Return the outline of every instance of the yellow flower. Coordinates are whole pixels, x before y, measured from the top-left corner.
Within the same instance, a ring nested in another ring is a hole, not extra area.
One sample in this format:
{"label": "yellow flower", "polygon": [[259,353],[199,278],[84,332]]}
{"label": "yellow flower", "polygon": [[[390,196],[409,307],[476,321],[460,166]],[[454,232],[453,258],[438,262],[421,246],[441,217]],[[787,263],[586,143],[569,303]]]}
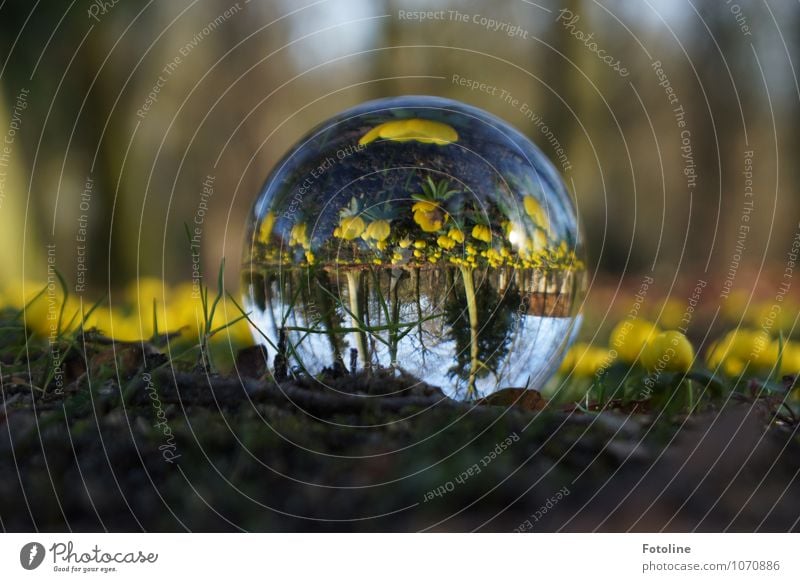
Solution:
{"label": "yellow flower", "polygon": [[681,301],[674,299],[667,299],[655,313],[661,312],[658,320],[660,324],[667,328],[675,328],[680,326],[685,315],[686,308]]}
{"label": "yellow flower", "polygon": [[612,331],[610,337],[610,347],[617,351],[620,359],[624,362],[631,364],[635,362],[642,350],[660,331],[656,325],[638,318],[630,320],[622,320]]}
{"label": "yellow flower", "polygon": [[290,232],[290,245],[298,244],[302,246],[307,249],[310,246],[307,234],[307,225],[304,223],[296,223],[292,228]]}
{"label": "yellow flower", "polygon": [[125,290],[124,297],[125,301],[130,305],[141,308],[145,311],[152,311],[152,303],[154,299],[161,305],[168,303],[170,296],[170,290],[166,282],[159,278],[155,277],[141,277],[132,281]]}
{"label": "yellow flower", "polygon": [[359,140],[359,145],[364,146],[380,138],[393,141],[402,142],[413,140],[423,143],[431,143],[439,145],[444,145],[458,141],[458,134],[452,126],[436,121],[414,118],[410,119],[390,121],[374,127]]}
{"label": "yellow flower", "polygon": [[666,331],[655,336],[647,345],[642,354],[642,362],[649,371],[687,372],[691,367],[695,357],[694,349],[687,337],[678,331]]}
{"label": "yellow flower", "polygon": [[417,212],[428,213],[433,212],[439,209],[439,207],[436,203],[426,200],[415,202],[412,206],[412,212],[417,213]]}
{"label": "yellow flower", "polygon": [[367,239],[371,239],[377,241],[384,241],[389,237],[391,230],[389,222],[385,220],[377,220],[372,222],[366,227],[365,234]]}
{"label": "yellow flower", "polygon": [[781,358],[781,364],[780,373],[783,375],[800,375],[800,344],[793,342],[785,342]]}
{"label": "yellow flower", "polygon": [[459,229],[454,227],[450,229],[448,233],[448,237],[457,243],[463,243],[465,239],[464,233]]}
{"label": "yellow flower", "polygon": [[423,253],[419,250],[414,250],[413,255],[417,258],[419,258],[423,256]]}
{"label": "yellow flower", "polygon": [[563,375],[573,372],[578,377],[588,378],[594,376],[599,371],[609,365],[612,359],[611,353],[607,349],[595,347],[582,343],[577,343],[568,351],[559,368],[559,373]]}
{"label": "yellow flower", "polygon": [[426,248],[427,244],[426,241],[422,240],[416,240],[414,243],[414,247],[417,249],[422,249]]}
{"label": "yellow flower", "polygon": [[445,217],[438,205],[433,202],[427,201],[419,201],[412,205],[413,219],[425,232],[434,232],[440,230],[444,223]]}
{"label": "yellow flower", "polygon": [[267,244],[271,235],[274,226],[275,218],[274,213],[270,211],[263,219],[259,226],[258,235],[258,241],[262,243]]}
{"label": "yellow flower", "polygon": [[365,224],[363,219],[359,216],[347,216],[349,217],[344,217],[340,220],[339,229],[340,231],[338,235],[334,232],[335,235],[346,240],[352,240],[360,236],[365,231]]}
{"label": "yellow flower", "polygon": [[438,246],[443,249],[448,250],[452,249],[456,245],[456,241],[449,237],[450,236],[442,235],[438,237],[437,242]]}
{"label": "yellow flower", "polygon": [[502,263],[502,256],[499,252],[492,248],[491,248],[486,251],[486,257],[490,262],[495,263]]}
{"label": "yellow flower", "polygon": [[491,231],[489,227],[484,225],[474,225],[472,232],[472,237],[478,240],[488,243],[491,241],[492,235]]}
{"label": "yellow flower", "polygon": [[376,243],[376,248],[381,251],[385,251],[388,246],[388,244],[385,240],[381,240]]}
{"label": "yellow flower", "polygon": [[722,369],[725,375],[732,377],[738,377],[744,372],[745,368],[745,362],[735,357],[731,357],[726,359],[722,365]]}
{"label": "yellow flower", "polygon": [[414,242],[410,239],[406,238],[400,240],[398,244],[400,248],[405,249],[409,247]]}
{"label": "yellow flower", "polygon": [[441,229],[443,225],[443,219],[439,216],[432,213],[416,212],[413,217],[414,221],[421,227],[424,232],[435,232]]}
{"label": "yellow flower", "polygon": [[307,262],[311,265],[313,265],[315,261],[315,256],[313,252],[306,250],[305,255]]}
{"label": "yellow flower", "polygon": [[536,198],[529,195],[524,197],[523,204],[526,212],[533,222],[544,229],[549,230],[549,221],[546,213]]}
{"label": "yellow flower", "polygon": [[[779,342],[770,338],[769,334],[762,330],[735,329],[713,344],[706,354],[706,363],[712,370],[720,367],[728,376],[738,376],[747,369],[752,372],[758,372],[767,370],[777,365],[780,352]],[[784,349],[781,359],[781,371],[791,368],[794,354],[794,346],[792,342],[788,342],[784,345]]]}

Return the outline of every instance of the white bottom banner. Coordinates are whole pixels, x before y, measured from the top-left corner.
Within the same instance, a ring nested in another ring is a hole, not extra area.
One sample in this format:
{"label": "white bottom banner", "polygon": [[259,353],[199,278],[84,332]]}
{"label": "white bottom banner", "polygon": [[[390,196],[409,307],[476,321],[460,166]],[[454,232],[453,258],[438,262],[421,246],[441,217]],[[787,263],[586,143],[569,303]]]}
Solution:
{"label": "white bottom banner", "polygon": [[561,580],[599,579],[628,580],[798,580],[798,537],[786,534],[320,534],[0,534],[0,580],[90,579],[95,580],[167,580],[169,576],[195,576],[203,580],[240,576],[244,580],[293,580],[416,582],[440,576],[459,582],[542,578],[549,575]]}

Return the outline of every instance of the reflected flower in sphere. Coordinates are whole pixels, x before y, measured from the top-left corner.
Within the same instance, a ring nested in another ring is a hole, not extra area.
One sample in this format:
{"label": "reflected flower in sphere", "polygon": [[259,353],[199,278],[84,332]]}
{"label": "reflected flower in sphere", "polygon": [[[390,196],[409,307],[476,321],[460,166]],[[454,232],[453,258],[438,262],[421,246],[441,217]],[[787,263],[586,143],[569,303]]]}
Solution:
{"label": "reflected flower in sphere", "polygon": [[378,241],[385,241],[390,236],[391,230],[390,223],[386,220],[377,220],[370,223],[366,228],[364,234],[367,239]]}

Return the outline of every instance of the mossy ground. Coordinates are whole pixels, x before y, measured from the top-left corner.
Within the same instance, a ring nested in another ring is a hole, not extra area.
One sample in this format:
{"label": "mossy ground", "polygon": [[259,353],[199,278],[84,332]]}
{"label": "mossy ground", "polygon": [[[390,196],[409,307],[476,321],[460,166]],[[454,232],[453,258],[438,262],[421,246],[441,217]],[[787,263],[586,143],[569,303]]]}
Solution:
{"label": "mossy ground", "polygon": [[601,413],[548,404],[528,397],[520,407],[516,393],[475,405],[446,399],[439,390],[403,376],[328,374],[326,388],[311,379],[270,380],[261,351],[250,349],[237,353],[238,374],[210,374],[192,361],[171,362],[163,348],[145,343],[117,343],[86,333],[65,344],[64,378],[59,394],[52,379],[45,385],[51,360],[46,341],[30,340],[9,320],[0,349],[3,373],[0,414],[0,524],[5,531],[238,531],[404,531],[415,530],[550,531],[624,530],[779,531],[797,529],[800,516],[800,458],[795,419],[784,414],[775,396],[718,397],[690,417],[645,408],[614,406]]}

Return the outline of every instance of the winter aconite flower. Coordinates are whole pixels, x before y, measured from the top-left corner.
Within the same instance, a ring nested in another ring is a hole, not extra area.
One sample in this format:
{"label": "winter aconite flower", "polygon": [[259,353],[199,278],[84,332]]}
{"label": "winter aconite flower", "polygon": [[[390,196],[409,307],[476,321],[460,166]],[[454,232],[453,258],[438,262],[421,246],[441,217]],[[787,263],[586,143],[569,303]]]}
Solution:
{"label": "winter aconite flower", "polygon": [[437,240],[437,245],[441,248],[445,250],[450,250],[455,247],[456,243],[453,239],[446,235],[440,235]]}
{"label": "winter aconite flower", "polygon": [[306,223],[297,223],[292,228],[290,232],[290,245],[301,245],[304,249],[308,249],[310,245],[307,233],[307,227]]}
{"label": "winter aconite flower", "polygon": [[474,226],[472,232],[472,237],[478,240],[488,243],[491,241],[492,236],[491,229],[487,226],[478,224]]}
{"label": "winter aconite flower", "polygon": [[377,220],[370,223],[366,228],[365,233],[364,231],[365,238],[377,241],[385,241],[389,236],[391,232],[391,228],[389,222],[386,220]]}
{"label": "winter aconite flower", "polygon": [[455,129],[451,126],[441,122],[423,119],[413,118],[409,119],[390,121],[374,127],[359,140],[359,145],[364,146],[378,139],[402,142],[414,140],[422,143],[444,145],[458,141],[458,135]]}
{"label": "winter aconite flower", "polygon": [[780,373],[783,375],[800,375],[800,344],[793,342],[788,342],[783,346],[783,350],[781,354],[781,360]]}
{"label": "winter aconite flower", "polygon": [[684,373],[690,370],[695,358],[694,348],[686,336],[678,331],[666,331],[655,336],[647,345],[642,353],[642,362],[649,371],[679,372]]}
{"label": "winter aconite flower", "polygon": [[444,214],[437,204],[429,201],[419,201],[412,205],[413,218],[416,223],[421,227],[424,232],[435,232],[441,229],[444,223]]}
{"label": "winter aconite flower", "polygon": [[567,353],[559,369],[560,375],[565,375],[571,372],[577,377],[588,378],[594,376],[597,372],[606,367],[612,360],[611,353],[607,349],[595,347],[584,343],[576,343]]}
{"label": "winter aconite flower", "polygon": [[361,235],[365,229],[365,224],[363,219],[359,216],[345,216],[340,221],[338,229],[334,231],[334,235],[345,240],[353,240]]}
{"label": "winter aconite flower", "polygon": [[455,227],[450,229],[448,233],[448,237],[457,243],[463,243],[465,239],[463,231]]}
{"label": "winter aconite flower", "polygon": [[258,234],[258,241],[262,243],[267,244],[271,235],[274,226],[275,218],[274,212],[269,211],[262,221],[259,227]]}
{"label": "winter aconite flower", "polygon": [[777,366],[780,359],[782,373],[791,373],[792,361],[794,354],[794,344],[790,342],[785,342],[782,353],[779,341],[772,339],[764,330],[737,329],[730,332],[712,345],[706,356],[706,363],[713,370],[720,367],[727,376],[738,376],[748,369],[753,372],[763,372]]}
{"label": "winter aconite flower", "polygon": [[528,195],[523,198],[523,203],[525,210],[528,215],[536,225],[546,230],[549,230],[549,221],[546,213],[536,198],[532,196]]}
{"label": "winter aconite flower", "polygon": [[627,363],[632,364],[637,360],[642,350],[660,331],[656,325],[641,319],[636,318],[622,321],[612,330],[610,337],[610,347],[617,351],[620,360]]}

